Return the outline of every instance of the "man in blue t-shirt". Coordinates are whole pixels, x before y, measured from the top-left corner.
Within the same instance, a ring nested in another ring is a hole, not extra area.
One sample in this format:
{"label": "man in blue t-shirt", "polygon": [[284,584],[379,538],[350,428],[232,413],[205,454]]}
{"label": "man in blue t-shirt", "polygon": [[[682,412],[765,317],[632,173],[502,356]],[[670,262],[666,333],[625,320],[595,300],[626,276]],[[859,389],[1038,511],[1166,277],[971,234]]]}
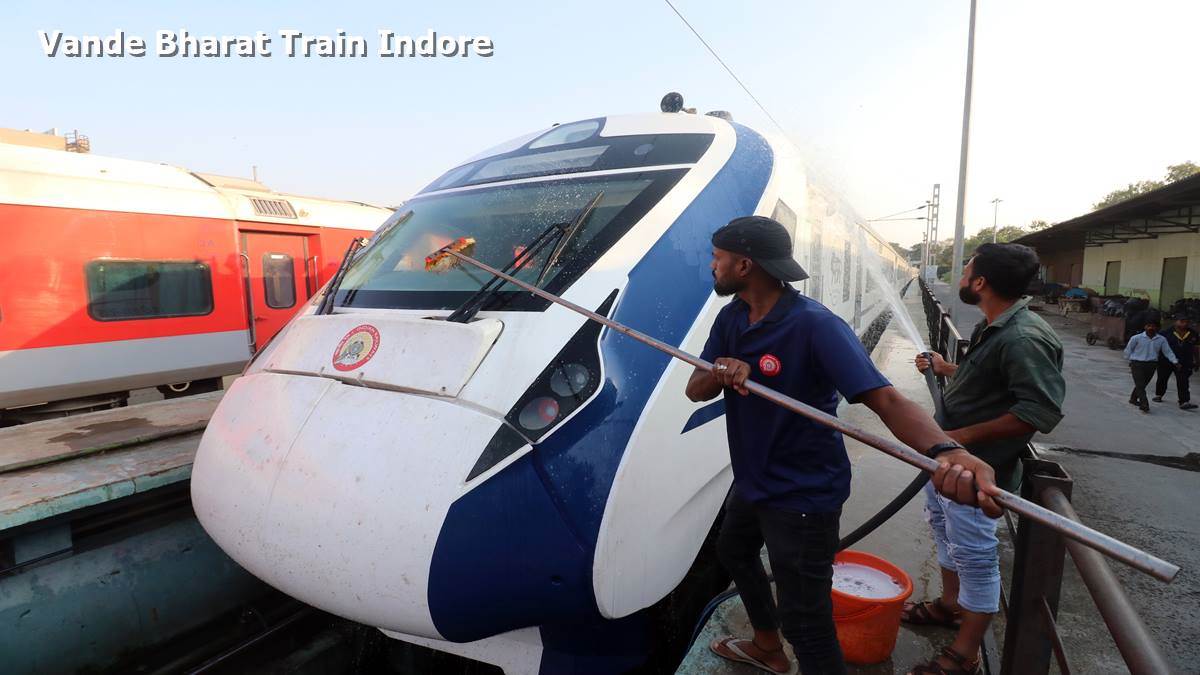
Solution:
{"label": "man in blue t-shirt", "polygon": [[[783,674],[789,670],[778,630],[792,643],[802,674],[846,672],[832,619],[831,584],[841,508],[850,490],[850,465],[840,433],[748,393],[744,383],[749,379],[835,415],[840,394],[852,403],[863,403],[872,409],[899,440],[938,459],[942,466],[931,481],[944,495],[962,503],[977,504],[995,518],[1000,512],[991,468],[947,436],[924,410],[897,392],[876,368],[851,328],[822,304],[801,295],[786,283],[808,277],[792,256],[792,242],[785,228],[771,219],[754,216],[735,219],[712,235],[714,288],[720,296],[737,295],[718,315],[701,357],[716,366],[712,372],[697,368],[687,384],[687,396],[694,401],[709,400],[724,393],[729,446],[734,477],[717,546],[720,559],[733,577],[755,632],[752,639],[723,638],[709,645],[717,655]],[[765,542],[778,592],[777,607],[759,554]]]}

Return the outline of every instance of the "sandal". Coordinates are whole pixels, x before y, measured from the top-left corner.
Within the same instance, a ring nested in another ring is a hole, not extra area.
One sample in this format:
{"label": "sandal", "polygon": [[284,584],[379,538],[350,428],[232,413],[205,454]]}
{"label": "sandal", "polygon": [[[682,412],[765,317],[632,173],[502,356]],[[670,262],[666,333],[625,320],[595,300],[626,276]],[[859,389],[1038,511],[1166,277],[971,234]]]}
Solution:
{"label": "sandal", "polygon": [[[905,602],[901,615],[901,621],[911,625],[926,625],[939,626],[956,629],[960,627],[962,622],[961,612],[951,610],[944,605],[940,599],[916,603],[910,602]],[[943,618],[939,618],[932,610],[935,606]]]}
{"label": "sandal", "polygon": [[[710,651],[720,657],[730,661],[747,664],[765,672],[775,675],[785,675],[792,672],[791,662],[786,670],[780,671],[772,668],[764,662],[751,656],[738,647],[736,643],[750,643],[754,645],[753,640],[741,639],[733,637],[728,637],[716,640],[709,644]],[[769,651],[755,646],[761,651],[769,654],[782,653],[784,648]],[[730,653],[728,654],[718,650],[722,647]]]}
{"label": "sandal", "polygon": [[948,669],[939,663],[937,657],[933,658],[929,662],[917,665],[909,671],[907,675],[982,675],[980,658],[969,659],[949,647],[945,647],[940,651],[940,656],[952,662],[956,665]]}

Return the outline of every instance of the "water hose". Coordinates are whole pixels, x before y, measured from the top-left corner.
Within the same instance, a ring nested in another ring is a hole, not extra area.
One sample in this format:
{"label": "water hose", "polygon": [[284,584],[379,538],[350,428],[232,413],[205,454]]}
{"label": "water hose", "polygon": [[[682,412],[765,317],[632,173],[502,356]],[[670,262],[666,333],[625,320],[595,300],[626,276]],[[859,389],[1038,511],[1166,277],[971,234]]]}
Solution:
{"label": "water hose", "polygon": [[[893,516],[910,501],[928,482],[931,475],[921,470],[908,485],[894,498],[874,515],[852,532],[841,539],[839,543],[839,551],[848,548],[864,538]],[[930,394],[934,404],[934,420],[942,427],[944,420],[944,404],[940,388],[937,384],[932,364],[933,360],[933,352],[924,352],[924,356],[930,361],[930,367],[925,370],[924,374]]]}

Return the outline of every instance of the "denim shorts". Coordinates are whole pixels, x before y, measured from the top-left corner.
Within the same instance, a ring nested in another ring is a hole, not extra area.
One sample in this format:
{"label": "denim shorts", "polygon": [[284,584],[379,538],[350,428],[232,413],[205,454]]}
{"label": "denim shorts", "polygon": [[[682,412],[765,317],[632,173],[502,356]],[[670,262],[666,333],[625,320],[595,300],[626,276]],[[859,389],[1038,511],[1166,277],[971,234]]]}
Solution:
{"label": "denim shorts", "polygon": [[926,500],[925,513],[935,540],[939,565],[958,574],[960,585],[957,603],[965,610],[980,613],[995,613],[999,611],[1000,580],[996,531],[997,521],[987,516],[978,508],[958,504],[938,493],[930,482],[924,488]]}

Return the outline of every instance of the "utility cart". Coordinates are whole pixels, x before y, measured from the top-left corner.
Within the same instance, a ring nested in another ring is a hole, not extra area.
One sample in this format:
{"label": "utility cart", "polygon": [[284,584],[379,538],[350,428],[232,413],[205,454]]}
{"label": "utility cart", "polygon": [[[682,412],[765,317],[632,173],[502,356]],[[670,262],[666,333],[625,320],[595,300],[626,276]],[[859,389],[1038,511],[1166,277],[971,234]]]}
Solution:
{"label": "utility cart", "polygon": [[1094,345],[1102,340],[1110,349],[1120,349],[1124,347],[1126,340],[1126,322],[1124,316],[1109,316],[1093,311],[1091,319],[1091,329],[1085,336],[1088,345]]}

